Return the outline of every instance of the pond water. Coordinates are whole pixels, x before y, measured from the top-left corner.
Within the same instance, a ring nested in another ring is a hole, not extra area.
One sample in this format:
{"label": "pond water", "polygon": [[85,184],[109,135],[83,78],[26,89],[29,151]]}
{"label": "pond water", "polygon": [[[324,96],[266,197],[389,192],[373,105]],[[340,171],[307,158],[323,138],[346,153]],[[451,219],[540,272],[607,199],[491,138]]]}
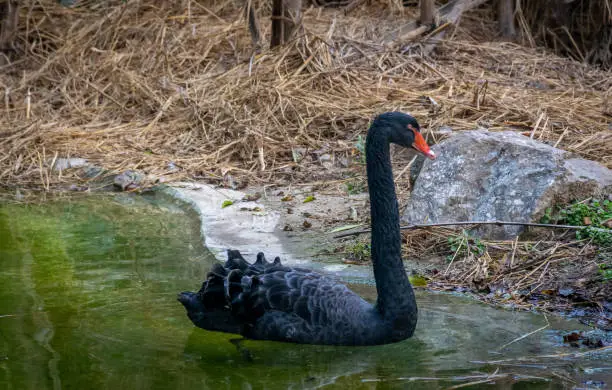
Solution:
{"label": "pond water", "polygon": [[[609,379],[612,367],[609,353],[590,353],[562,345],[562,330],[579,329],[579,323],[550,317],[550,327],[503,347],[509,343],[547,324],[544,315],[495,309],[461,297],[418,291],[419,323],[414,338],[393,345],[366,347],[305,346],[272,342],[246,341],[240,344],[251,352],[252,360],[246,359],[230,341],[234,336],[195,329],[176,300],[176,292],[197,289],[214,259],[201,244],[198,219],[177,205],[154,198],[121,194],[49,201],[38,204],[0,204],[0,388],[5,389],[191,389],[211,389],[362,388],[367,389],[412,388],[436,389],[472,383],[469,388],[550,388],[593,387]],[[353,288],[372,300],[374,288],[356,284]]]}

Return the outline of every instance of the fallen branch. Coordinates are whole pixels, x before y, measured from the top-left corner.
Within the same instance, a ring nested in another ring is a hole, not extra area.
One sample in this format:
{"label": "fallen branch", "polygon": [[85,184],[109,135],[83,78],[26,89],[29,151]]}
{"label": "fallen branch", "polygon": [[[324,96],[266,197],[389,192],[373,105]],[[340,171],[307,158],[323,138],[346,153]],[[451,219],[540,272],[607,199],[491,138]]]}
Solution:
{"label": "fallen branch", "polygon": [[344,8],[344,15],[348,15],[351,12],[356,8],[362,4],[363,4],[365,0],[354,0],[346,6]]}
{"label": "fallen branch", "polygon": [[503,345],[496,350],[500,351],[508,346],[525,338],[543,330],[551,326],[547,318],[544,314],[544,318],[546,319],[546,325],[543,326],[531,332],[525,334]]}
{"label": "fallen branch", "polygon": [[[488,0],[454,0],[442,6],[434,13],[443,24],[451,24],[456,25],[462,13],[485,3]],[[430,30],[429,25],[425,28],[419,27],[417,21],[411,21],[396,30],[386,36],[384,40],[390,46],[398,45],[407,41],[413,40],[424,33]],[[440,31],[428,36],[428,38],[434,38]],[[442,33],[435,37],[440,41],[444,34]]]}
{"label": "fallen branch", "polygon": [[[452,25],[457,26],[463,13],[463,12],[484,4],[487,0],[459,0],[456,2],[451,2],[444,7],[449,6],[449,8],[445,9],[444,18],[447,23],[451,23]],[[431,34],[430,38],[436,38],[434,39],[430,39],[431,42],[426,45],[423,49],[423,54],[428,55],[434,50],[438,43],[443,40],[448,30],[444,30],[437,34]]]}
{"label": "fallen branch", "polygon": [[[476,225],[499,225],[526,226],[550,228],[580,230],[589,228],[589,226],[560,225],[550,224],[521,222],[499,221],[462,221],[458,222],[449,222],[425,224],[415,224],[403,226],[400,227],[401,230],[407,230],[420,229],[434,227],[453,226]],[[351,236],[372,232],[369,228],[361,231],[345,233],[334,236],[335,239]],[[612,229],[597,228],[591,227],[593,229],[597,231],[612,233]]]}
{"label": "fallen branch", "polygon": [[422,25],[414,30],[412,30],[405,34],[400,37],[399,37],[398,41],[401,43],[405,43],[405,42],[414,40],[414,39],[428,31],[431,27],[427,25]]}

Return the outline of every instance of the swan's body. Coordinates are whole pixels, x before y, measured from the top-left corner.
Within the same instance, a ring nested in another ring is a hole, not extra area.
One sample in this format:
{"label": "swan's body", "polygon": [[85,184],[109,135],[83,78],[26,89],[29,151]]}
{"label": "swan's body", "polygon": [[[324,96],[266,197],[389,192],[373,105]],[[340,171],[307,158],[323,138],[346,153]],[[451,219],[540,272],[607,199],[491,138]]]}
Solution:
{"label": "swan's body", "polygon": [[417,307],[413,291],[404,270],[401,258],[399,215],[390,161],[389,144],[393,142],[406,147],[413,147],[433,158],[433,154],[418,131],[419,127],[415,119],[402,113],[387,113],[376,117],[369,130],[366,145],[366,159],[371,208],[372,234],[372,260],[378,295],[376,306],[371,304],[334,279],[306,269],[283,267],[277,257],[274,263],[267,263],[262,253],[258,254],[255,264],[248,264],[237,251],[228,251],[228,260],[225,265],[215,264],[198,293],[184,292],[178,298],[187,310],[189,317],[196,326],[209,330],[240,334],[247,338],[313,344],[354,345],[372,345],[396,342],[412,336],[417,322]]}

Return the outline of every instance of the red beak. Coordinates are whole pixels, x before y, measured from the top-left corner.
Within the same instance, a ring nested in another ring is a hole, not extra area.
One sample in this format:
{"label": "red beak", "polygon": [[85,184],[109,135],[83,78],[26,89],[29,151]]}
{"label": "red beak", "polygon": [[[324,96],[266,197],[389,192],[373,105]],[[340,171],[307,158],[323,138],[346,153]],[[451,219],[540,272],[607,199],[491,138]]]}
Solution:
{"label": "red beak", "polygon": [[414,134],[415,134],[415,138],[413,143],[412,146],[414,148],[425,155],[432,160],[436,158],[436,155],[430,149],[427,143],[423,137],[420,132],[415,131]]}

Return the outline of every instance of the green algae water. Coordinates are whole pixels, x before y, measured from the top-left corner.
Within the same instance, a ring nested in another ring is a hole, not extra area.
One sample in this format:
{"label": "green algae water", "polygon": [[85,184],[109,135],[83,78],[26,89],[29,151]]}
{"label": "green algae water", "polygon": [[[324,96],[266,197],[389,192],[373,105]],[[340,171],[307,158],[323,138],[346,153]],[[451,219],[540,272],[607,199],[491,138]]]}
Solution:
{"label": "green algae water", "polygon": [[[176,298],[177,292],[198,289],[214,259],[201,243],[199,223],[195,216],[174,203],[151,197],[123,195],[52,200],[37,204],[0,204],[0,389],[228,389],[351,388],[366,389],[415,388],[434,389],[469,384],[469,388],[564,388],[600,386],[609,378],[612,366],[609,353],[592,353],[562,345],[562,331],[581,328],[578,323],[549,317],[550,326],[522,339],[519,338],[548,324],[543,315],[494,309],[464,298],[418,292],[419,324],[414,338],[387,346],[357,347],[309,346],[255,341],[229,342],[237,337],[194,328]],[[354,286],[358,292],[372,300],[374,289],[366,286]]]}

